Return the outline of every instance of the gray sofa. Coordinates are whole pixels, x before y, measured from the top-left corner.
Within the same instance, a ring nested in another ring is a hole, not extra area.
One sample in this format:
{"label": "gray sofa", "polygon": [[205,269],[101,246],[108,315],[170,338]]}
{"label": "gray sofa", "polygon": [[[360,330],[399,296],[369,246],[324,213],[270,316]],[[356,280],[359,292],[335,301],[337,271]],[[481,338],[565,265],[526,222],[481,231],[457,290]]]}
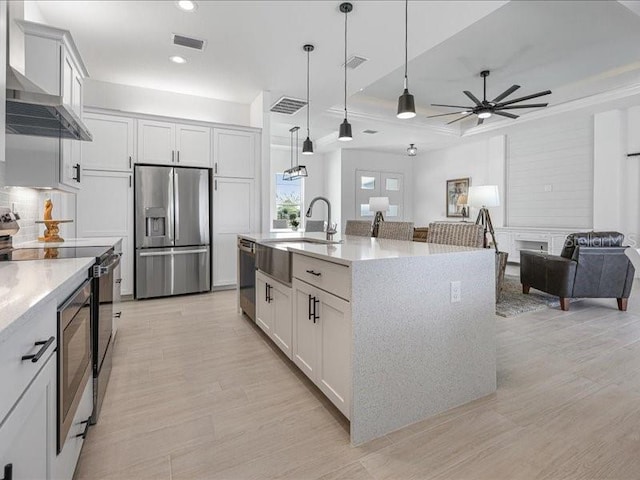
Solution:
{"label": "gray sofa", "polygon": [[526,295],[531,287],[559,297],[562,310],[569,310],[569,298],[616,298],[619,310],[625,311],[633,282],[635,270],[629,259],[624,252],[627,247],[623,246],[624,235],[618,232],[585,232],[568,235],[560,256],[524,251],[520,251],[521,267],[520,274],[523,292]]}

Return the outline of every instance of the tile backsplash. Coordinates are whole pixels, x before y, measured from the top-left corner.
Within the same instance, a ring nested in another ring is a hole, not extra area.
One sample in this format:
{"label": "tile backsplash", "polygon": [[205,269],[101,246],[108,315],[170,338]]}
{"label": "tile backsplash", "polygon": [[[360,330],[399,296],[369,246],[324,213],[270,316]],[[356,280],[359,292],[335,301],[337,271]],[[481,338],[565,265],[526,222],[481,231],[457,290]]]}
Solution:
{"label": "tile backsplash", "polygon": [[[5,172],[5,163],[0,161],[0,206],[12,207],[20,216],[19,224],[21,229],[13,238],[14,245],[28,241],[37,240],[38,236],[43,234],[44,226],[40,224],[36,225],[35,220],[42,219],[44,202],[47,198],[51,198],[54,204],[54,217],[62,217],[75,220],[75,195],[54,191],[45,191],[22,187],[6,187]],[[75,237],[75,223],[67,225],[61,225],[60,232],[61,236],[69,238]]]}

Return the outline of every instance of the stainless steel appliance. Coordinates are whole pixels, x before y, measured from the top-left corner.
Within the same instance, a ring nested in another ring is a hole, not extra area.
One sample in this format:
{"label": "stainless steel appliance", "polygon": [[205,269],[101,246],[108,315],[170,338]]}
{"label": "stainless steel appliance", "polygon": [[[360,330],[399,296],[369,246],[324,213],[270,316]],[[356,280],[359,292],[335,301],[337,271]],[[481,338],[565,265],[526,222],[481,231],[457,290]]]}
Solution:
{"label": "stainless steel appliance", "polygon": [[239,293],[241,310],[250,318],[255,322],[256,306],[255,276],[256,264],[256,246],[255,242],[239,237],[238,242],[239,283]]}
{"label": "stainless steel appliance", "polygon": [[136,250],[135,273],[135,297],[139,299],[209,291],[211,282],[210,243],[210,182],[211,174],[209,169],[137,165],[135,169],[135,236]]}
{"label": "stainless steel appliance", "polygon": [[[87,280],[68,300],[59,307],[58,316],[57,394],[57,452],[60,453],[62,449],[87,383],[91,375],[92,354],[91,341],[91,320],[92,316],[91,307],[91,281]],[[88,430],[90,417],[84,422]]]}

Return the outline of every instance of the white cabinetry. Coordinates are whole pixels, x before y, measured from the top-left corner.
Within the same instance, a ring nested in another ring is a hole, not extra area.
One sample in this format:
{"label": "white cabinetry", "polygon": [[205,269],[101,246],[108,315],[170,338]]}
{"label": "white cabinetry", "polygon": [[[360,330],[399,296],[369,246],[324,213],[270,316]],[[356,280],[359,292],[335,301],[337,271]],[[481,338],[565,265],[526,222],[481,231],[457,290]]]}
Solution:
{"label": "white cabinetry", "polygon": [[207,167],[211,167],[211,128],[207,127],[149,120],[141,118],[138,122],[138,162],[142,163]]}
{"label": "white cabinetry", "polygon": [[213,253],[212,257],[213,265],[213,287],[220,287],[234,285],[237,279],[237,234],[249,234],[256,229],[256,214],[254,179],[215,178],[213,193],[213,232],[212,245]]}
{"label": "white cabinetry", "polygon": [[122,253],[121,266],[122,280],[121,287],[123,295],[131,295],[133,291],[133,199],[132,172],[100,171],[87,170],[84,174],[85,187],[77,195],[77,231],[79,237],[122,237]]}
{"label": "white cabinetry", "polygon": [[556,255],[560,255],[567,235],[586,230],[582,229],[557,229],[500,227],[495,229],[497,242],[500,250],[509,253],[509,262],[520,263],[520,251],[524,250],[535,251]]}
{"label": "white cabinetry", "polygon": [[85,113],[84,118],[85,123],[93,135],[93,141],[81,143],[84,169],[107,171],[131,171],[133,162],[134,142],[134,118],[94,113]]}
{"label": "white cabinetry", "polygon": [[213,128],[213,149],[214,175],[225,177],[248,178],[254,178],[255,174],[255,165],[257,156],[257,149],[259,145],[258,137],[257,133],[244,131],[218,128]]}
{"label": "white cabinetry", "polygon": [[[296,277],[293,280],[294,309],[293,332],[293,359],[295,364],[307,375],[347,418],[350,418],[351,400],[351,310],[349,302],[318,287],[315,280],[311,279],[309,284]],[[334,271],[337,267],[342,275],[349,278],[337,281],[342,285],[350,285],[350,269],[346,267],[315,259],[311,259],[322,269],[324,263],[327,271]],[[309,259],[301,255],[294,255],[294,275],[302,269],[296,268],[296,264]],[[322,275],[313,278],[321,279]]]}
{"label": "white cabinetry", "polygon": [[291,288],[267,276],[260,272],[256,272],[256,323],[290,359],[292,357],[292,299]]}

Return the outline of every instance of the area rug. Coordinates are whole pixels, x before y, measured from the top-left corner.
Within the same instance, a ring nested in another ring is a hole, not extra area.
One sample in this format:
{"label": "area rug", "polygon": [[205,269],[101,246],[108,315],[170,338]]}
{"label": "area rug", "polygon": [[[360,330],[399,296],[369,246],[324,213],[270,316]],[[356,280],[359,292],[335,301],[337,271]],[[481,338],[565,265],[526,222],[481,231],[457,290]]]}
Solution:
{"label": "area rug", "polygon": [[[496,305],[496,314],[503,317],[511,317],[525,313],[544,309],[550,307],[559,307],[560,303],[558,297],[549,295],[545,293],[532,288],[529,294],[523,294],[519,276],[505,275],[500,301]],[[578,299],[570,299],[571,303]]]}

